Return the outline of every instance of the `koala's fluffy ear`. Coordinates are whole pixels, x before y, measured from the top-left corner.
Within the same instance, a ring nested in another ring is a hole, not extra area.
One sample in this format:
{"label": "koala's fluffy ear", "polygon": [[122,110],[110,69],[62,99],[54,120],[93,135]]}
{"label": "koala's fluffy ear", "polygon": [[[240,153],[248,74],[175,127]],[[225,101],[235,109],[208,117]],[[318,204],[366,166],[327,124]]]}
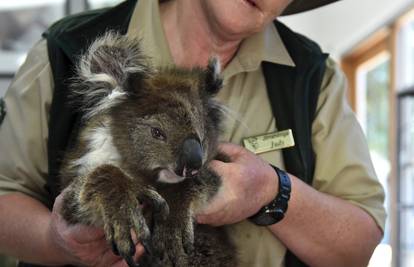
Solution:
{"label": "koala's fluffy ear", "polygon": [[77,69],[77,76],[74,80],[73,89],[75,96],[75,100],[80,103],[81,108],[87,119],[102,112],[119,103],[127,97],[127,95],[133,93],[128,81],[133,76],[135,81],[143,80],[150,72],[148,61],[142,54],[138,40],[129,38],[114,32],[108,32],[93,42],[85,53],[80,59]]}
{"label": "koala's fluffy ear", "polygon": [[222,87],[223,83],[222,79],[220,76],[221,69],[221,65],[219,59],[215,57],[214,57],[209,60],[209,62],[206,70],[205,83],[205,90],[209,95],[213,95],[217,94]]}

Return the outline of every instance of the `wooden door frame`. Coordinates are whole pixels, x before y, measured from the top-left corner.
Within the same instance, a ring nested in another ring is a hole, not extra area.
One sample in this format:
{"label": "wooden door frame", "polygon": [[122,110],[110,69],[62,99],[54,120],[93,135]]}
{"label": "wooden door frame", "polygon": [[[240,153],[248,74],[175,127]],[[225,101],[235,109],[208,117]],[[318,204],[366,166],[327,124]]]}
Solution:
{"label": "wooden door frame", "polygon": [[383,28],[361,43],[344,56],[341,61],[341,66],[344,72],[348,79],[348,95],[350,104],[353,110],[357,112],[357,72],[359,66],[380,54],[387,51],[390,51],[390,42],[391,30],[388,28]]}

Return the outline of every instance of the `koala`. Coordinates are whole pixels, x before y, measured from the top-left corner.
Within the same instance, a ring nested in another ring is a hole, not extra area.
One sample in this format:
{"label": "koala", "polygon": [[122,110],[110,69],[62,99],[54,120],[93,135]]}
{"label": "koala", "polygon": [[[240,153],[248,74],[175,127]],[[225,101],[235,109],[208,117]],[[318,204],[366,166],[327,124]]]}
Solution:
{"label": "koala", "polygon": [[154,69],[140,50],[139,41],[110,31],[92,43],[87,51],[81,56],[71,88],[73,103],[77,105],[82,114],[80,129],[74,144],[64,157],[59,176],[64,197],[61,214],[69,224],[79,223],[103,228],[107,240],[115,254],[122,256],[130,266],[137,266],[132,257],[136,251],[130,231],[134,232],[146,251],[139,261],[139,266],[147,267],[190,266],[237,266],[237,252],[224,228],[196,224],[194,214],[214,196],[221,184],[221,178],[207,167],[210,160],[217,159],[227,160],[217,150],[218,137],[221,131],[222,105],[212,99],[222,87],[222,81],[219,76],[219,62],[213,58],[206,69],[199,68],[187,69],[175,67]]}

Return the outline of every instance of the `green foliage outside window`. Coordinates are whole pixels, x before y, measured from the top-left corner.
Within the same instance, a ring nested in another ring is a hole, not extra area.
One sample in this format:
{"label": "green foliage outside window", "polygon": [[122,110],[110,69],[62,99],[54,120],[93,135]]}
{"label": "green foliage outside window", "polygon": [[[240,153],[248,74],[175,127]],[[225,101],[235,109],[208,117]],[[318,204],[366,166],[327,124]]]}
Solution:
{"label": "green foliage outside window", "polygon": [[17,264],[16,260],[12,258],[1,255],[0,256],[0,267],[15,267]]}
{"label": "green foliage outside window", "polygon": [[366,128],[368,141],[370,150],[375,152],[385,159],[388,159],[388,143],[389,121],[389,75],[390,61],[388,60],[366,73],[367,95],[367,126]]}

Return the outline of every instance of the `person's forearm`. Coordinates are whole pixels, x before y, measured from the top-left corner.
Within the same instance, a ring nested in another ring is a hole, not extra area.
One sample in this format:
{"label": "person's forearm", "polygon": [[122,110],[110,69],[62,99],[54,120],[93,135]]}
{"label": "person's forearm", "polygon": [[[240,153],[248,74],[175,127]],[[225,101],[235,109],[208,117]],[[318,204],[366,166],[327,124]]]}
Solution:
{"label": "person's forearm", "polygon": [[341,199],[319,192],[304,183],[292,175],[290,175],[292,182],[292,192],[288,210],[284,219],[280,222],[269,227],[274,234],[279,239],[295,254],[303,261],[311,266],[352,266],[356,267],[361,266],[367,266],[368,261],[373,250],[380,240],[382,235],[381,231],[377,226],[373,219],[364,211],[358,207]]}
{"label": "person's forearm", "polygon": [[48,231],[50,222],[50,211],[40,202],[26,195],[19,193],[13,193],[0,196],[0,253],[13,256],[23,261],[45,265],[56,265],[63,264],[64,258],[59,252],[50,240]]}

